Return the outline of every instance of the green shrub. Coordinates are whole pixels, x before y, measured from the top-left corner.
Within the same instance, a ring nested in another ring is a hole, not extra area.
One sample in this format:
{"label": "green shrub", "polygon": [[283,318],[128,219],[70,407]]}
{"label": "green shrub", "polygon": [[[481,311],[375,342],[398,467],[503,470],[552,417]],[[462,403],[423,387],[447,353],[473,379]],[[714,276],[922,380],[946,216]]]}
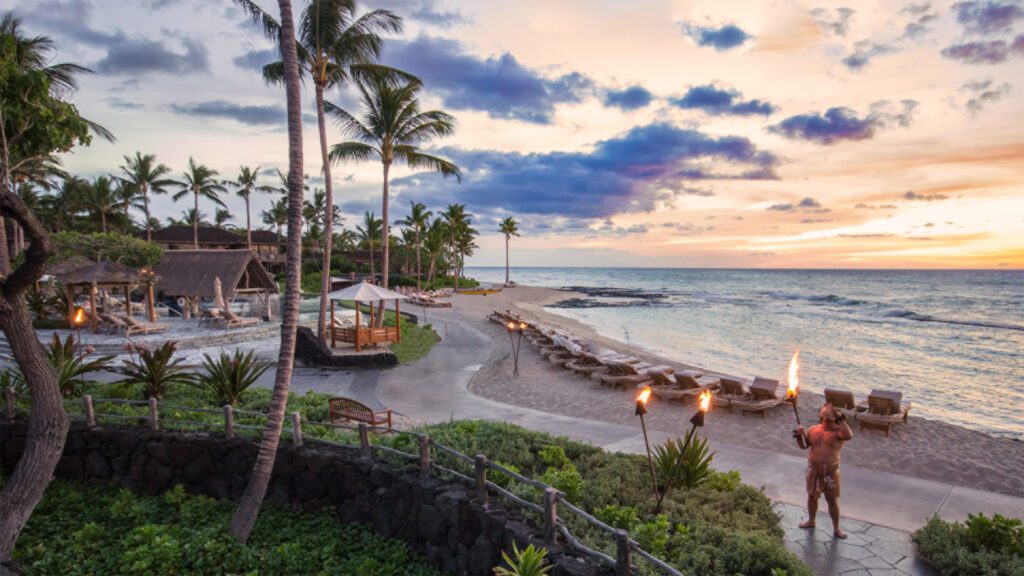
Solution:
{"label": "green shrub", "polygon": [[636,508],[628,506],[607,505],[595,511],[595,517],[610,526],[632,532],[634,528],[639,522]]}
{"label": "green shrub", "polygon": [[547,564],[546,560],[547,550],[543,548],[535,548],[533,544],[528,545],[526,549],[520,551],[515,543],[513,543],[513,551],[514,559],[509,557],[503,550],[502,557],[508,567],[495,567],[494,574],[498,576],[545,576],[553,567]]}
{"label": "green shrub", "polygon": [[653,520],[636,524],[631,535],[637,542],[641,548],[653,554],[660,556],[665,555],[667,546],[669,542],[669,531],[671,526],[667,515],[663,514],[659,514]]}
{"label": "green shrub", "polygon": [[193,383],[194,377],[192,372],[182,365],[183,359],[173,359],[178,344],[174,341],[166,341],[159,347],[151,351],[146,345],[130,343],[125,346],[131,353],[131,357],[114,371],[126,377],[116,383],[122,385],[141,385],[144,397],[163,398],[172,385]]}
{"label": "green shrub", "polygon": [[542,481],[551,486],[564,493],[569,500],[573,502],[578,502],[582,493],[584,484],[583,479],[575,466],[571,463],[567,463],[561,468],[549,467],[541,477]]}
{"label": "green shrub", "polygon": [[229,404],[234,405],[240,401],[243,395],[269,368],[271,364],[257,359],[253,349],[243,354],[240,349],[236,349],[232,355],[222,352],[216,359],[205,353],[203,362],[204,370],[196,375],[192,383],[196,386],[204,389],[212,395],[217,403],[221,405]]}
{"label": "green shrub", "polygon": [[931,518],[926,525],[916,532],[913,537],[921,554],[937,567],[944,574],[954,574],[960,576],[1006,576],[1024,574],[1024,529],[1020,520],[1010,519],[997,514],[989,518],[982,514],[969,516],[965,523],[944,521],[936,515]]}
{"label": "green shrub", "polygon": [[666,492],[675,487],[694,488],[702,484],[708,479],[710,472],[710,465],[715,453],[709,453],[707,438],[700,439],[692,429],[683,439],[678,438],[669,438],[664,445],[656,446],[654,452],[654,460],[660,490]]}
{"label": "green shrub", "polygon": [[740,472],[734,470],[723,472],[719,472],[714,470],[710,470],[705,485],[710,489],[722,492],[730,492],[735,491],[742,483]]}
{"label": "green shrub", "polygon": [[88,358],[91,354],[87,347],[83,349],[80,344],[76,344],[75,335],[69,334],[63,342],[55,332],[49,346],[46,350],[47,357],[56,372],[59,387],[63,396],[69,398],[81,395],[84,384],[84,375],[105,370],[114,356],[103,356]]}

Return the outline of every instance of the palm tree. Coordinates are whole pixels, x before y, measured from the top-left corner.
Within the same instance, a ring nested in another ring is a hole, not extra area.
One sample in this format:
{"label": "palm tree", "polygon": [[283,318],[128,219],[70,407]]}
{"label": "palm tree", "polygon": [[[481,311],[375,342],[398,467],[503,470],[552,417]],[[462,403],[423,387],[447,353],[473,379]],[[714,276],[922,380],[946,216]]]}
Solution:
{"label": "palm tree", "polygon": [[101,176],[96,178],[90,187],[84,191],[82,201],[85,209],[100,217],[102,233],[107,233],[107,215],[111,213],[119,204],[119,199],[113,187],[111,178],[107,176]]}
{"label": "palm tree", "polygon": [[246,238],[247,248],[252,249],[251,230],[251,219],[250,200],[252,192],[256,191],[267,192],[273,191],[270,186],[259,186],[256,182],[260,173],[260,168],[258,165],[254,170],[246,166],[241,166],[239,174],[235,181],[229,183],[237,188],[236,195],[244,199],[246,210]]}
{"label": "palm tree", "polygon": [[279,39],[283,63],[282,68],[286,94],[289,154],[288,220],[285,293],[282,317],[281,341],[274,386],[260,448],[244,493],[230,524],[230,531],[244,543],[251,533],[268,488],[279,443],[289,391],[295,352],[296,335],[299,318],[301,261],[301,212],[303,200],[303,176],[302,123],[300,77],[295,36],[295,29],[290,0],[278,0],[281,19],[279,24],[251,0],[235,0],[257,23],[261,24],[265,35],[272,39]]}
{"label": "palm tree", "polygon": [[[147,241],[152,242],[152,229],[150,225],[149,194],[165,194],[169,186],[181,185],[179,183],[166,177],[172,171],[166,165],[157,163],[155,155],[149,154],[144,155],[137,151],[134,157],[124,156],[125,164],[119,167],[125,175],[120,179],[131,186],[131,190],[140,195],[145,215]],[[128,215],[130,197],[126,195],[122,197],[124,214]]]}
{"label": "palm tree", "polygon": [[[378,70],[393,76],[403,73],[375,64],[383,43],[382,34],[402,32],[401,18],[387,10],[379,9],[357,16],[357,0],[310,0],[300,16],[298,35],[298,54],[300,74],[312,78],[315,92],[322,170],[325,179],[326,209],[334,204],[332,176],[328,153],[324,106],[324,90],[348,83],[354,77]],[[321,340],[326,340],[327,295],[330,290],[330,275],[326,272],[322,277],[320,306],[318,317],[318,335]],[[264,66],[264,78],[270,82],[280,82],[282,78],[282,62],[275,62]],[[332,246],[331,234],[324,234],[323,269],[330,270]],[[324,223],[330,217],[325,210]]]}
{"label": "palm tree", "polygon": [[51,229],[58,232],[70,227],[74,223],[74,219],[83,209],[83,200],[90,186],[88,182],[77,176],[70,176],[65,178],[59,187],[51,194],[42,197],[41,202],[50,215],[49,224]]}
{"label": "palm tree", "polygon": [[261,212],[262,221],[264,224],[276,227],[278,237],[282,236],[282,228],[288,224],[288,199],[283,197],[274,202],[269,210],[265,210]]}
{"label": "palm tree", "polygon": [[447,227],[441,218],[436,218],[427,229],[423,244],[424,249],[430,262],[427,282],[430,283],[434,281],[437,259],[444,254],[448,247],[448,234]]}
{"label": "palm tree", "polygon": [[405,163],[413,169],[425,169],[461,179],[461,173],[458,167],[450,161],[420,151],[418,146],[435,138],[448,136],[454,132],[456,122],[454,117],[442,111],[420,112],[417,96],[422,84],[417,81],[395,84],[380,76],[373,76],[357,81],[365,113],[362,121],[333,104],[327,103],[327,109],[346,135],[356,140],[333,145],[330,156],[333,161],[356,161],[379,160],[383,167],[382,242],[383,248],[382,287],[388,288],[389,260],[389,223],[388,219],[389,199],[389,173],[391,165],[397,160]]}
{"label": "palm tree", "polygon": [[382,226],[382,220],[375,218],[374,214],[370,212],[365,212],[363,225],[356,227],[357,234],[361,244],[366,246],[369,250],[370,254],[370,261],[371,275],[375,277],[375,272],[374,249],[380,241],[380,230]]}
{"label": "palm tree", "polygon": [[450,253],[448,265],[449,273],[451,273],[451,268],[455,266],[454,285],[456,292],[458,289],[459,274],[457,265],[458,261],[456,254],[457,242],[457,237],[462,227],[466,225],[468,216],[465,212],[465,205],[459,204],[451,204],[441,214],[447,228],[450,243],[449,244]]}
{"label": "palm tree", "polygon": [[[207,198],[220,206],[225,206],[218,194],[226,191],[223,185],[215,179],[219,173],[201,164],[197,165],[192,157],[190,157],[187,170],[184,174],[185,181],[179,184],[182,188],[179,192],[173,195],[172,199],[176,202],[190,193],[194,196],[194,216],[199,215],[199,200],[200,196]],[[198,235],[199,221],[197,217],[192,220],[193,230],[194,248],[199,249]]]}
{"label": "palm tree", "polygon": [[224,208],[216,208],[214,216],[214,225],[223,228],[234,228],[233,225],[226,224],[235,218],[230,211]]}
{"label": "palm tree", "polygon": [[358,234],[353,230],[344,227],[340,232],[335,235],[334,242],[340,248],[344,250],[349,250],[354,249],[359,239]]}
{"label": "palm tree", "polygon": [[410,214],[404,219],[397,222],[397,224],[411,228],[414,233],[414,240],[416,257],[417,290],[421,290],[421,247],[422,237],[426,232],[431,217],[434,213],[429,211],[424,204],[410,200],[411,208]]}
{"label": "palm tree", "polygon": [[501,222],[499,226],[499,231],[505,236],[506,244],[506,275],[505,284],[509,285],[509,241],[512,236],[520,236],[517,225],[517,222],[511,217],[505,217]]}

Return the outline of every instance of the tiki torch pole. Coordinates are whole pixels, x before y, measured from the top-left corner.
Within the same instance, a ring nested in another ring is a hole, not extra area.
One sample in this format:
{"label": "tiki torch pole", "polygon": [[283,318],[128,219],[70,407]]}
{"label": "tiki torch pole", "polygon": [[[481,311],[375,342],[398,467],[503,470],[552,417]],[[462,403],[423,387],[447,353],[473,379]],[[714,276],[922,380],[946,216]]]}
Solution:
{"label": "tiki torch pole", "polygon": [[647,412],[646,404],[649,399],[651,392],[650,388],[645,388],[636,400],[635,415],[639,416],[642,428],[646,451],[649,464],[653,491],[657,499],[659,492],[658,492],[656,475],[648,435],[645,422],[645,416]]}

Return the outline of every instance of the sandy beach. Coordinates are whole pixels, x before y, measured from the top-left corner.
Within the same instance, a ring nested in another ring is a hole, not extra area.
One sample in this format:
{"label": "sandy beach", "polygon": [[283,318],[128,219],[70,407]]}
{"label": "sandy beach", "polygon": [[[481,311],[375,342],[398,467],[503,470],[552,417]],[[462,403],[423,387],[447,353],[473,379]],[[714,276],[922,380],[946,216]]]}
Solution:
{"label": "sandy beach", "polygon": [[[473,393],[496,401],[564,415],[629,425],[637,424],[632,411],[635,391],[613,390],[548,362],[524,338],[519,363],[519,377],[512,376],[512,359],[506,330],[486,318],[494,310],[513,310],[538,323],[570,332],[600,347],[621,351],[654,363],[672,366],[678,370],[693,368],[604,337],[579,322],[545,311],[543,306],[578,295],[568,292],[520,285],[488,296],[454,295],[455,315],[498,341],[492,356],[486,360],[470,384]],[[916,417],[912,409],[908,423],[894,426],[890,438],[878,431],[854,429],[855,438],[844,447],[843,461],[857,466],[1023,497],[1024,485],[1018,474],[1024,469],[1024,442],[995,437],[943,422]],[[713,409],[702,432],[716,441],[790,454],[801,455],[790,435],[796,421],[788,404],[769,411],[765,418]],[[671,433],[684,433],[694,406],[654,401],[649,408],[649,427]],[[800,415],[805,425],[816,422],[823,396],[806,391],[801,394]],[[782,380],[784,374],[760,374]],[[734,374],[748,380],[756,374]],[[715,366],[703,366],[710,373],[715,373]]]}

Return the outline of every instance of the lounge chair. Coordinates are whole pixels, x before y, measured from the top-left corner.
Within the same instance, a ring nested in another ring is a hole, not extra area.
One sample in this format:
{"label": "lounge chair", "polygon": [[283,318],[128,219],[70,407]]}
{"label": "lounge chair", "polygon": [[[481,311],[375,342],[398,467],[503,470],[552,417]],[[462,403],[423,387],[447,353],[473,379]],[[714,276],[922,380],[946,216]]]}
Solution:
{"label": "lounge chair", "polygon": [[855,402],[853,393],[849,391],[826,388],[824,391],[826,402],[830,404],[834,407],[853,412],[857,411],[857,406]]}
{"label": "lounge chair", "polygon": [[199,325],[206,323],[218,323],[223,321],[222,313],[219,308],[210,308],[208,309],[200,309]]}
{"label": "lounge chair", "polygon": [[749,397],[749,393],[745,388],[742,382],[733,378],[720,378],[720,385],[713,398],[714,405],[717,407],[725,407],[732,411],[732,401],[739,400]]}
{"label": "lounge chair", "polygon": [[654,380],[652,387],[653,394],[660,399],[668,401],[681,400],[685,403],[689,398],[698,396],[705,391],[717,387],[720,383],[720,379],[712,376],[705,376],[702,372],[695,370],[687,370],[673,374],[661,373],[648,369]]}
{"label": "lounge chair", "polygon": [[911,405],[910,401],[902,402],[902,392],[880,390],[874,389],[869,395],[867,401],[857,407],[863,409],[857,417],[861,430],[865,428],[885,431],[887,437],[891,434],[892,423],[907,422]]}
{"label": "lounge chair", "polygon": [[128,325],[126,335],[158,333],[167,330],[168,326],[164,325],[140,322],[129,316],[124,315],[116,317],[118,318]]}
{"label": "lounge chair", "polygon": [[564,367],[580,375],[588,376],[600,372],[606,372],[609,368],[603,359],[598,356],[586,351],[582,351],[579,355],[566,363]]}
{"label": "lounge chair", "polygon": [[756,377],[749,387],[749,393],[746,397],[732,400],[730,406],[740,408],[742,414],[751,413],[760,414],[764,419],[766,411],[787,402],[779,393],[780,384],[778,380]]}
{"label": "lounge chair", "polygon": [[223,324],[225,328],[231,329],[230,328],[250,326],[257,324],[262,321],[258,318],[252,318],[240,317],[234,314],[228,307],[221,311],[224,319]]}
{"label": "lounge chair", "polygon": [[114,334],[122,331],[127,332],[129,328],[129,325],[114,315],[103,313],[98,313],[97,315],[101,322],[100,327],[103,331],[109,334]]}
{"label": "lounge chair", "polygon": [[627,390],[632,387],[640,387],[648,384],[652,382],[653,378],[646,370],[651,365],[641,364],[635,364],[625,360],[608,361],[608,371],[594,373],[591,377],[606,385]]}

